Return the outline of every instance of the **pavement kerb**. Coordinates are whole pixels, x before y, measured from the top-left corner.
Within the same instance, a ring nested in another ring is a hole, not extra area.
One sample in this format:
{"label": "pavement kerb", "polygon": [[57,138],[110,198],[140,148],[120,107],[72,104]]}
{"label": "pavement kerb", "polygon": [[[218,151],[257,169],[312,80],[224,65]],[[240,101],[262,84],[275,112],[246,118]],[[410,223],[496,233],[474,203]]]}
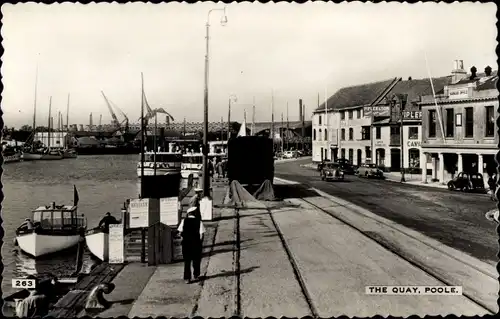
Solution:
{"label": "pavement kerb", "polygon": [[[440,251],[463,263],[467,264],[492,277],[497,278],[499,273],[496,270],[496,266],[489,264],[469,255],[441,243],[440,242],[422,234],[417,231],[413,230],[373,213],[368,210],[349,202],[326,193],[316,188],[310,188],[315,191],[321,196],[337,204],[345,206],[358,213],[399,231],[400,232],[429,246],[436,250]],[[296,182],[279,178],[275,178],[275,179],[287,184],[299,184]]]}

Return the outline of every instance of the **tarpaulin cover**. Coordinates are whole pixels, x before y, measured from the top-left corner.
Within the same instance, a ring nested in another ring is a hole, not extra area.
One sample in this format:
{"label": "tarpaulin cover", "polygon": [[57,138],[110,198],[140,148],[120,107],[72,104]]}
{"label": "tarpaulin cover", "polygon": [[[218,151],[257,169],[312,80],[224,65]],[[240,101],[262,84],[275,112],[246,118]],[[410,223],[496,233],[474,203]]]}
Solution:
{"label": "tarpaulin cover", "polygon": [[238,208],[260,208],[265,206],[256,199],[237,181],[233,180],[227,190],[226,195],[224,201],[224,205],[232,206]]}
{"label": "tarpaulin cover", "polygon": [[258,200],[269,201],[273,201],[276,199],[275,196],[273,186],[270,180],[265,180],[254,194],[253,196]]}

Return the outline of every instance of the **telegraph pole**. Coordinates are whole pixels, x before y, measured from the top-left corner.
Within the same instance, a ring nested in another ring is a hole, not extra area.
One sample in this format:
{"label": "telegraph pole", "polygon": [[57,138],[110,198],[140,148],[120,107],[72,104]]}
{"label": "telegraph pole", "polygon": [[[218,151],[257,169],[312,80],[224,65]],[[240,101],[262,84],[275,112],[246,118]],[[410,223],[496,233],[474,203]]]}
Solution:
{"label": "telegraph pole", "polygon": [[404,157],[404,134],[403,130],[404,128],[403,124],[404,114],[404,108],[406,104],[407,95],[402,94],[398,96],[398,97],[400,108],[400,135],[401,155],[401,182],[406,182],[405,178]]}

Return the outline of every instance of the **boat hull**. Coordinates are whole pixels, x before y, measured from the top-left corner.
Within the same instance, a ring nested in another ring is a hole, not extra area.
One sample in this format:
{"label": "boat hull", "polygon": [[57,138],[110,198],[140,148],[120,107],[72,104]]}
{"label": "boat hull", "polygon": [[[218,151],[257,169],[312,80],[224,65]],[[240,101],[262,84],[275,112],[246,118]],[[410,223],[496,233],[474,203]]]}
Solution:
{"label": "boat hull", "polygon": [[[157,168],[156,171],[156,175],[176,175],[181,174],[181,171],[178,169],[161,168]],[[145,167],[144,168],[144,176],[153,176],[155,175],[155,171],[153,168]],[[139,166],[137,169],[137,176],[141,178],[141,169]]]}
{"label": "boat hull", "polygon": [[182,178],[186,179],[190,177],[188,176],[192,174],[194,179],[199,179],[202,174],[202,170],[181,170]]}
{"label": "boat hull", "polygon": [[21,155],[23,161],[27,161],[40,160],[42,158],[42,154],[36,153],[23,153],[22,156]]}
{"label": "boat hull", "polygon": [[79,234],[65,235],[48,235],[32,233],[27,234],[23,234],[16,237],[17,242],[21,250],[25,253],[33,257],[39,257],[47,255],[67,249],[77,245],[81,237]]}
{"label": "boat hull", "polygon": [[4,158],[4,163],[8,163],[17,162],[21,161],[21,154],[19,153],[17,154],[16,154],[5,156],[4,154],[3,160]]}
{"label": "boat hull", "polygon": [[86,244],[88,248],[92,255],[96,257],[102,261],[107,261],[109,254],[109,244],[108,237],[109,239],[109,234],[102,231],[90,231],[85,236]]}
{"label": "boat hull", "polygon": [[64,152],[63,154],[63,158],[67,159],[68,158],[76,158],[78,157],[77,153],[69,152]]}
{"label": "boat hull", "polygon": [[58,154],[57,155],[55,154],[43,154],[41,158],[39,159],[42,160],[59,160],[63,159],[63,156]]}

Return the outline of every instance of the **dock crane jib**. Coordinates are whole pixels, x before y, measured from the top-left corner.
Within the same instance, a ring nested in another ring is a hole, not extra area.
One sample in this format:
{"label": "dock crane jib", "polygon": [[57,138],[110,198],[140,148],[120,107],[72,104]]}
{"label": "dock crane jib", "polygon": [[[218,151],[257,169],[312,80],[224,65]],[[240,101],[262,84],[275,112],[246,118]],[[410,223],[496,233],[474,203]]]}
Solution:
{"label": "dock crane jib", "polygon": [[101,91],[102,94],[104,98],[108,108],[111,114],[113,121],[113,123],[118,130],[122,129],[116,115],[113,110],[111,105],[109,101],[105,95],[103,91]]}

